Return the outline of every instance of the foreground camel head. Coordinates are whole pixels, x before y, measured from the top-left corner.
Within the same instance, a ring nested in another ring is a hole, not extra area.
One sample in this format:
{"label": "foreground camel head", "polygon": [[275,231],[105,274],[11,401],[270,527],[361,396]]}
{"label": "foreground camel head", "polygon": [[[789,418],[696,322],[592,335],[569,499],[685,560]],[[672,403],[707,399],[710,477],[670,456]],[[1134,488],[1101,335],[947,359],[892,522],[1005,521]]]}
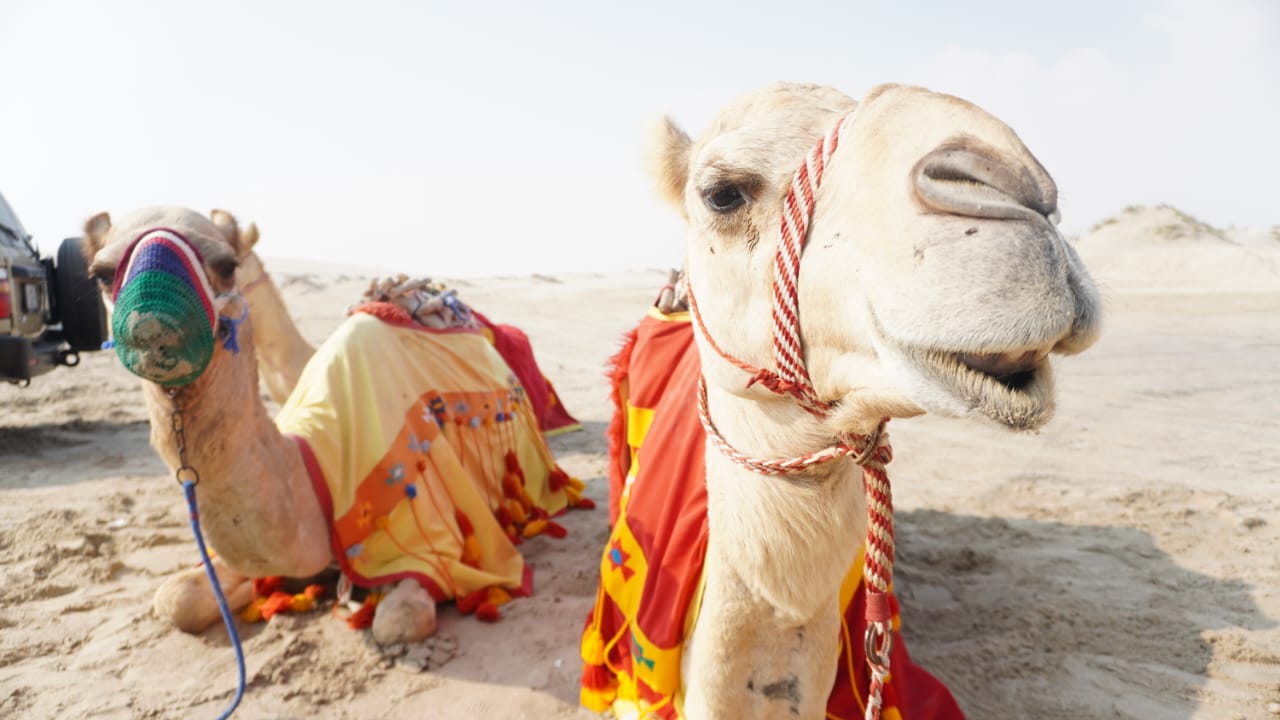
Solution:
{"label": "foreground camel head", "polygon": [[[1013,429],[1037,429],[1051,417],[1055,402],[1048,353],[1077,353],[1095,341],[1099,328],[1099,297],[1075,253],[1056,228],[1058,195],[1053,180],[1009,127],[969,102],[918,88],[888,85],[875,88],[859,103],[828,87],[777,84],[747,95],[722,111],[706,134],[695,142],[668,120],[659,129],[652,160],[660,192],[685,214],[689,236],[687,263],[691,285],[711,335],[727,353],[759,367],[772,367],[773,267],[784,198],[807,152],[845,115],[851,112],[816,195],[814,215],[799,267],[799,316],[805,359],[819,398],[840,404],[830,422],[836,432],[852,432],[883,416],[912,416],[923,412],[985,417]],[[707,382],[733,393],[768,398],[762,389],[745,390],[743,371],[719,359],[700,336]]]}
{"label": "foreground camel head", "polygon": [[[147,380],[166,386],[186,385],[198,378],[217,353],[226,352],[215,336],[227,332],[220,319],[224,314],[234,320],[243,314],[242,302],[234,294],[238,252],[222,229],[211,220],[193,211],[179,208],[149,208],[133,212],[114,226],[106,212],[89,219],[85,228],[86,251],[90,256],[90,272],[101,284],[109,302],[129,301],[112,308],[112,328],[117,350],[130,370]],[[145,259],[143,249],[151,242],[155,230],[164,228],[180,239],[164,254]],[[184,256],[190,260],[190,270],[182,270]],[[146,289],[138,281],[145,276]],[[211,304],[203,308],[202,299]]]}

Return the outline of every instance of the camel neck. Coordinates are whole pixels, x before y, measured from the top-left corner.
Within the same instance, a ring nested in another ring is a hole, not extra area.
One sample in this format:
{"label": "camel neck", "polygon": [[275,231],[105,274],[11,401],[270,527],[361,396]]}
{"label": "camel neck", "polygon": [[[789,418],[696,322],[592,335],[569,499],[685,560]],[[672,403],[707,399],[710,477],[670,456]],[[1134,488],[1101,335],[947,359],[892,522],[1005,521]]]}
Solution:
{"label": "camel neck", "polygon": [[296,385],[303,369],[316,350],[305,339],[288,312],[281,293],[254,253],[250,252],[241,258],[243,272],[248,279],[242,287],[258,332],[257,349],[261,375],[273,399],[282,405]]}
{"label": "camel neck", "polygon": [[[762,475],[735,462],[709,443],[706,457],[710,538],[709,553],[732,555],[732,563],[743,582],[784,616],[798,623],[814,616],[839,586],[866,529],[866,508],[859,466],[844,457],[789,476],[777,477]],[[789,457],[818,450],[834,440],[822,422],[787,400],[763,402],[714,388],[708,389],[712,418],[728,442],[744,453],[763,458]],[[782,575],[776,572],[779,563],[792,570]],[[785,531],[779,533],[779,519],[785,519]],[[794,582],[795,576],[809,579],[803,583]]]}
{"label": "camel neck", "polygon": [[[152,428],[152,443],[172,472],[184,461],[200,476],[197,488],[204,530],[209,542],[229,566],[249,575],[302,575],[319,570],[328,560],[326,525],[295,442],[278,431],[259,396],[255,350],[251,323],[240,326],[237,354],[219,345],[208,368],[196,381],[178,390],[171,399],[167,390],[151,383],[144,384]],[[174,399],[181,413],[183,450],[181,458],[173,419]]]}

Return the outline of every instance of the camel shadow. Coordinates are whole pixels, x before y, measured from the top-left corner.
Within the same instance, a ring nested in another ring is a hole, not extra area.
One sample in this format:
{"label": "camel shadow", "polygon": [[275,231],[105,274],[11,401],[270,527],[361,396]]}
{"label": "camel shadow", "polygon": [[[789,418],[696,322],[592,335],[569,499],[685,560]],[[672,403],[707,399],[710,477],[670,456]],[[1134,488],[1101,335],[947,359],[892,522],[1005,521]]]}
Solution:
{"label": "camel shadow", "polygon": [[1277,626],[1249,597],[1253,586],[1237,580],[1214,578],[1182,568],[1143,531],[1124,527],[1073,525],[1035,520],[986,518],[925,510],[898,513],[898,558],[895,583],[902,608],[904,635],[914,660],[947,684],[969,717],[1086,718],[1192,718],[1215,676],[1249,686],[1268,673],[1257,651],[1249,650],[1249,633]]}

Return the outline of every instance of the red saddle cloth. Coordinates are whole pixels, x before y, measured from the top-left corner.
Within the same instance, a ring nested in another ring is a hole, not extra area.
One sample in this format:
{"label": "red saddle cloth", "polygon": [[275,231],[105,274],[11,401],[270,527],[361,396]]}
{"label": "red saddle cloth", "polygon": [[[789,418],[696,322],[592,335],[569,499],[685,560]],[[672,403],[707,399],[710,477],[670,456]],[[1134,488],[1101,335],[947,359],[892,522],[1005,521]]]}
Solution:
{"label": "red saddle cloth", "polygon": [[[611,362],[615,415],[610,428],[610,509],[613,528],[602,558],[596,605],[588,619],[580,644],[584,664],[580,695],[582,703],[595,711],[613,708],[619,716],[657,717],[667,720],[683,717],[680,659],[689,619],[695,617],[707,540],[704,433],[697,415],[696,394],[700,365],[688,314],[663,315],[652,310],[631,333]],[[863,648],[865,596],[860,555],[848,573],[840,596],[844,607],[839,667],[827,706],[828,719],[863,718],[870,679]],[[964,717],[947,688],[912,662],[899,634],[891,652],[891,676],[885,688],[883,717],[887,720],[956,720]],[[895,628],[900,625],[897,603],[891,597]]]}

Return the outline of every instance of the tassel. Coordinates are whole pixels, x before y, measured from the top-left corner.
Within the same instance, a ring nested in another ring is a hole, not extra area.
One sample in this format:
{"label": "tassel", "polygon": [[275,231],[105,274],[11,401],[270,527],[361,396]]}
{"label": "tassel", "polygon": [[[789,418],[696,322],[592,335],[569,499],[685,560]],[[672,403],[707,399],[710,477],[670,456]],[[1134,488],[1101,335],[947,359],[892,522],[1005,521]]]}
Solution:
{"label": "tassel", "polygon": [[483,555],[478,538],[472,535],[465,538],[463,556],[465,561],[469,561],[468,564],[474,564],[479,565],[483,559]]}
{"label": "tassel", "polygon": [[523,490],[520,479],[514,472],[509,471],[503,475],[503,491],[506,496],[512,498],[520,498],[522,494]]}
{"label": "tassel", "polygon": [[594,500],[590,498],[582,497],[574,503],[573,507],[585,510],[594,510],[597,506]]}
{"label": "tassel", "polygon": [[512,597],[505,589],[499,586],[492,586],[487,589],[487,601],[494,606],[501,606],[511,601]]}
{"label": "tassel", "polygon": [[562,470],[558,467],[554,467],[549,473],[547,481],[548,488],[553,492],[557,492],[562,490],[569,485],[569,476]]}
{"label": "tassel", "polygon": [[469,537],[475,534],[474,528],[469,519],[462,511],[455,511],[455,519],[460,531],[464,537]]}
{"label": "tassel", "polygon": [[268,576],[253,579],[253,589],[255,598],[266,598],[277,592],[281,591],[283,587],[283,578],[279,576]]}
{"label": "tassel", "polygon": [[219,316],[217,333],[222,340],[224,349],[228,350],[233,354],[238,354],[240,350],[238,339],[239,326],[249,318],[249,309],[248,304],[244,302],[244,308],[241,316],[238,320],[227,316]]}
{"label": "tassel", "polygon": [[314,609],[314,599],[305,593],[300,593],[292,596],[289,606],[289,611],[294,612],[306,612]]}
{"label": "tassel", "polygon": [[545,530],[548,524],[548,521],[544,519],[536,519],[529,522],[524,528],[522,533],[525,538],[530,538],[539,534]]}
{"label": "tassel", "polygon": [[501,619],[501,614],[499,608],[495,605],[489,602],[484,602],[477,607],[475,612],[477,619],[486,622],[496,622]]}
{"label": "tassel", "polygon": [[580,644],[581,656],[585,666],[603,665],[605,661],[605,646],[597,627],[588,627],[582,637]]}
{"label": "tassel", "polygon": [[255,597],[248,606],[243,609],[239,616],[242,621],[246,623],[256,623],[264,620],[261,610],[266,601],[266,597]]}
{"label": "tassel", "polygon": [[283,592],[276,592],[267,598],[261,608],[261,614],[264,619],[269,620],[277,613],[289,611],[293,598],[293,596]]}
{"label": "tassel", "polygon": [[593,664],[584,664],[581,683],[584,688],[589,688],[595,690],[601,690],[606,689],[613,684],[613,676],[605,666]]}
{"label": "tassel", "polygon": [[376,594],[371,594],[364,602],[359,609],[354,612],[347,620],[347,624],[351,629],[358,630],[366,629],[372,626],[372,624],[379,598]]}
{"label": "tassel", "polygon": [[510,518],[510,524],[518,525],[524,525],[528,520],[528,516],[523,505],[518,501],[513,499],[508,502],[508,514]]}
{"label": "tassel", "polygon": [[482,588],[456,599],[456,605],[459,611],[464,614],[470,614],[476,611],[481,603],[487,602],[487,588]]}
{"label": "tassel", "polygon": [[499,504],[495,512],[495,516],[500,526],[504,527],[513,524],[514,520],[510,512],[505,505]]}
{"label": "tassel", "polygon": [[505,468],[507,472],[513,473],[517,473],[520,469],[518,458],[513,450],[509,450],[505,453],[504,458]]}
{"label": "tassel", "polygon": [[546,534],[554,538],[562,539],[568,536],[568,530],[557,522],[548,520],[546,523],[545,530]]}

